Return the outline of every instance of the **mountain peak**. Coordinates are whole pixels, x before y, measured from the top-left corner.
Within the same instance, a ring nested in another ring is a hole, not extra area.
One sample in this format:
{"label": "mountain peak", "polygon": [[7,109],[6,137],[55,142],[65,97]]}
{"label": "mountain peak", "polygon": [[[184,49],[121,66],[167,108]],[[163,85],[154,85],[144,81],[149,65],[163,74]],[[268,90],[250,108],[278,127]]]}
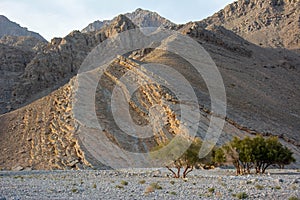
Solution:
{"label": "mountain peak", "polygon": [[134,12],[140,12],[147,11],[141,8],[137,8]]}
{"label": "mountain peak", "polygon": [[155,13],[158,14],[156,12],[152,12],[152,11],[140,8],[137,8],[136,10],[130,13],[125,14],[125,15],[130,14],[140,14],[151,13]]}
{"label": "mountain peak", "polygon": [[[147,10],[145,10],[141,8],[137,8],[136,10],[130,13],[125,13],[127,14],[121,15],[126,17],[138,27],[161,27],[159,26],[168,27],[176,25],[174,23],[159,15],[158,13]],[[113,20],[108,20],[100,21],[98,20],[90,24],[85,28],[81,31],[84,32],[91,32],[99,30],[103,27],[110,24]]]}
{"label": "mountain peak", "polygon": [[113,21],[127,22],[131,22],[129,18],[122,14],[118,15]]}

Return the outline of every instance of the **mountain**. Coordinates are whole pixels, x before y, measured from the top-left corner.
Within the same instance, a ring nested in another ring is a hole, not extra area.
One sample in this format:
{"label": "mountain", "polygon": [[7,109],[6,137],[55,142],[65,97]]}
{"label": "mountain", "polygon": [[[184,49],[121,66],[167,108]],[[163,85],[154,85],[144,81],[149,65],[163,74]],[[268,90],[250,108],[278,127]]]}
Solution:
{"label": "mountain", "polygon": [[[158,14],[156,12],[152,12],[147,10],[145,10],[138,8],[140,9],[137,9],[133,12],[124,14],[126,17],[130,19],[133,23],[139,27],[161,27],[159,26],[167,27],[171,27],[175,25],[175,24],[168,20],[162,17]],[[108,20],[100,21],[98,20],[90,24],[85,28],[81,31],[84,33],[100,30],[103,26],[109,25],[112,21],[113,20]]]}
{"label": "mountain", "polygon": [[[137,25],[124,15],[120,15],[97,31],[85,32],[74,31],[63,38],[55,38],[49,43],[38,48],[32,47],[30,51],[24,51],[19,44],[12,39],[5,39],[0,46],[3,51],[1,55],[1,73],[5,79],[0,79],[5,85],[0,84],[0,94],[5,97],[0,104],[3,113],[0,117],[0,169],[11,169],[17,166],[35,169],[68,169],[107,168],[105,157],[115,166],[125,167],[131,164],[137,166],[142,163],[123,152],[146,151],[166,140],[185,133],[180,125],[181,117],[177,96],[157,83],[150,82],[146,77],[152,74],[141,65],[152,63],[164,64],[174,69],[188,79],[199,101],[199,114],[201,119],[196,134],[203,137],[210,124],[212,117],[218,117],[211,110],[210,96],[205,82],[198,78],[190,63],[176,54],[163,50],[177,40],[179,36],[165,38],[153,48],[136,50],[112,59],[97,84],[95,94],[90,93],[85,96],[74,95],[79,89],[85,86],[76,75],[84,59],[95,47],[108,38],[127,30],[135,29]],[[257,134],[278,136],[281,142],[293,151],[297,160],[293,167],[300,167],[300,137],[299,133],[300,101],[300,85],[300,58],[299,53],[290,47],[274,48],[254,43],[226,27],[226,21],[219,25],[209,18],[202,21],[169,27],[192,38],[208,52],[220,71],[224,82],[227,98],[227,114],[224,128],[217,144],[224,144],[234,136],[243,137]],[[119,108],[118,114],[126,116],[125,107],[129,108],[130,116],[135,124],[145,126],[149,124],[154,107],[158,105],[160,109],[154,112],[154,117],[163,114],[167,122],[161,130],[153,128],[154,137],[142,140],[124,133],[114,120],[111,105],[111,97],[119,78],[124,75],[144,84],[132,96],[128,104]],[[95,101],[91,108],[93,113],[89,113],[89,104],[84,103],[88,117],[77,119],[75,102],[79,102],[81,96]],[[192,109],[195,102],[181,102],[188,109]],[[121,154],[114,154],[114,147],[122,148]],[[88,89],[92,88],[93,79],[87,79]],[[95,120],[101,124],[101,131],[94,127]],[[93,69],[91,77],[97,77],[99,71]],[[282,26],[289,26],[287,20]],[[264,0],[257,1],[263,5]],[[169,84],[166,80],[165,85]]]}
{"label": "mountain", "polygon": [[203,26],[217,25],[221,25],[227,29],[231,30],[250,42],[264,47],[279,48],[284,48],[298,50],[300,49],[300,2],[297,0],[270,0],[266,1],[260,0],[240,0],[228,5],[223,9],[213,15],[202,21]]}
{"label": "mountain", "polygon": [[9,20],[8,18],[2,15],[0,15],[0,38],[4,36],[30,36],[35,38],[43,42],[47,42],[46,41],[42,36],[37,33],[30,31],[26,28],[22,27],[18,24]]}

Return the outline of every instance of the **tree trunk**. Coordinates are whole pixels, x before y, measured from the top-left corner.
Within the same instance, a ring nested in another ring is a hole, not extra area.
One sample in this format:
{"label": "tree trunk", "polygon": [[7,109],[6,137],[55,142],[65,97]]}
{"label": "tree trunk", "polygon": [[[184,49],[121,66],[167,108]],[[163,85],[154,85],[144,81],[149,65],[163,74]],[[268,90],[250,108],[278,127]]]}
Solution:
{"label": "tree trunk", "polygon": [[241,170],[240,165],[238,161],[234,161],[236,162],[233,162],[234,167],[235,165],[236,171],[236,175],[240,175],[241,174]]}
{"label": "tree trunk", "polygon": [[270,166],[270,164],[266,164],[262,169],[262,174],[264,174],[266,169]]}
{"label": "tree trunk", "polygon": [[261,165],[263,165],[259,162],[258,163],[257,162],[255,167],[256,171],[256,175],[257,174],[261,173]]}
{"label": "tree trunk", "polygon": [[180,178],[180,169],[182,168],[178,167],[177,168],[177,174],[176,178]]}
{"label": "tree trunk", "polygon": [[[173,171],[170,167],[166,166],[167,169],[172,172],[172,173],[174,177],[175,178],[179,178],[180,176],[179,174],[179,176],[177,175],[181,172],[178,173],[178,171],[176,175],[175,171]],[[179,170],[180,170],[180,169],[179,168]]]}
{"label": "tree trunk", "polygon": [[186,177],[191,171],[193,171],[193,165],[192,167],[188,166],[187,166],[184,171],[183,174],[183,178],[187,178]]}

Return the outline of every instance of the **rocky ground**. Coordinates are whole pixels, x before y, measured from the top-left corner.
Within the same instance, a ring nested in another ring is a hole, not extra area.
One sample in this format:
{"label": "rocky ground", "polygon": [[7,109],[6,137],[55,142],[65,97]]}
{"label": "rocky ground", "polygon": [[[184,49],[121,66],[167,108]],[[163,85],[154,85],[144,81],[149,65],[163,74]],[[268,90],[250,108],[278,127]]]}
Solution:
{"label": "rocky ground", "polygon": [[249,199],[293,199],[300,199],[300,170],[269,170],[267,175],[234,176],[234,170],[230,169],[200,170],[193,171],[186,180],[168,177],[169,173],[164,169],[128,169],[124,170],[104,171],[40,171],[0,172],[0,200],[9,199],[242,199],[243,197]]}

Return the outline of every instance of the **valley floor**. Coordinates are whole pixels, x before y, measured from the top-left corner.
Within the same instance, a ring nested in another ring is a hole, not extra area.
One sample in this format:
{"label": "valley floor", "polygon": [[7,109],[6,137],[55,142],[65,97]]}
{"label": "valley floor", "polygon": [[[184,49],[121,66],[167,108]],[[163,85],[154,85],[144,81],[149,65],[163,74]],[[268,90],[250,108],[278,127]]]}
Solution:
{"label": "valley floor", "polygon": [[195,170],[189,176],[187,180],[171,178],[165,169],[125,169],[123,170],[99,171],[32,171],[8,172],[4,171],[0,172],[0,200],[19,199],[114,199],[238,199],[244,197],[248,199],[289,199],[293,197],[300,199],[300,170],[269,170],[267,175],[234,176],[234,170],[229,169],[201,170]]}

